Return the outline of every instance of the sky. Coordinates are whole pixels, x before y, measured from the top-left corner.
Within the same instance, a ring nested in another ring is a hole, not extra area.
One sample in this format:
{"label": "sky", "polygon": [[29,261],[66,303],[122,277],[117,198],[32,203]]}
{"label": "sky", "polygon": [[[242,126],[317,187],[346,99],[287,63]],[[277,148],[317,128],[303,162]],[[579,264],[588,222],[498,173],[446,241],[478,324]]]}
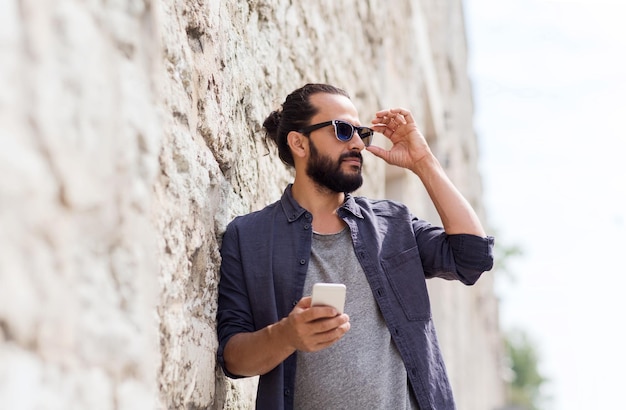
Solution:
{"label": "sky", "polygon": [[502,330],[523,329],[535,343],[540,357],[540,371],[549,379],[544,392],[549,399],[543,410],[609,409],[626,408],[623,403],[626,366],[626,268],[623,261],[626,250],[626,0],[464,0],[475,109],[475,127],[481,150],[480,164],[490,225],[495,233],[498,246],[519,247],[524,254],[509,260],[507,272],[496,278],[496,291],[500,298]]}

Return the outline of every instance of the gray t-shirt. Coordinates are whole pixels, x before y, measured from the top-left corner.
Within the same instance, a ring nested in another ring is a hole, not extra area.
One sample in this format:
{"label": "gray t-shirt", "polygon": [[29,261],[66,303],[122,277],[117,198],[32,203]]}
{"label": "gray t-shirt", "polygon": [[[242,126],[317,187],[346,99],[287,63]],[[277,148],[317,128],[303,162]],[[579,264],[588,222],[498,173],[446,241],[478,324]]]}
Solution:
{"label": "gray t-shirt", "polygon": [[298,352],[294,405],[296,410],[319,409],[419,409],[418,405],[410,392],[406,370],[374,298],[364,273],[355,254],[348,228],[336,234],[324,235],[314,233],[310,261],[304,288],[304,295],[310,295],[315,282],[344,283],[347,288],[346,302],[344,312],[350,316],[351,329],[340,341],[326,349],[313,353]]}

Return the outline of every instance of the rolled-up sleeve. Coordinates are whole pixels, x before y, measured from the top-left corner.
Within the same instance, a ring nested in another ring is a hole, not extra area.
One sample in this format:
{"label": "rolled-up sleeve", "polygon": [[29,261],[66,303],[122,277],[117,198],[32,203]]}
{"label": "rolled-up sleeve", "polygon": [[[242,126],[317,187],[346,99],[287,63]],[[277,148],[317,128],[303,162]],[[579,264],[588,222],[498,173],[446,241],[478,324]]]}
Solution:
{"label": "rolled-up sleeve", "polygon": [[467,285],[472,285],[477,281],[483,272],[491,270],[494,262],[493,252],[494,240],[492,236],[483,237],[467,234],[456,234],[454,235],[448,235],[448,240],[454,259],[457,273],[461,281]]}
{"label": "rolled-up sleeve", "polygon": [[473,285],[480,277],[482,273],[489,270],[493,267],[494,259],[493,254],[494,238],[490,236],[484,237],[468,234],[446,234],[443,228],[434,226],[425,221],[413,218],[413,228],[422,260],[424,271],[427,277],[437,277],[449,280],[458,280],[467,285]]}

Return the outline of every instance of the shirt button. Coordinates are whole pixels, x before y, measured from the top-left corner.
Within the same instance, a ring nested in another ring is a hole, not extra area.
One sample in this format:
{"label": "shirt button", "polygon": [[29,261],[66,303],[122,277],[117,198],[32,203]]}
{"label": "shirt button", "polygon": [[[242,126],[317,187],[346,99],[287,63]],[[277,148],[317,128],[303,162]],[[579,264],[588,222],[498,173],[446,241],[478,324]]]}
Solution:
{"label": "shirt button", "polygon": [[313,217],[312,216],[310,213],[306,213],[305,216],[306,219],[309,220]]}
{"label": "shirt button", "polygon": [[302,265],[304,265],[306,263],[305,259],[302,259],[298,262]]}
{"label": "shirt button", "polygon": [[305,230],[307,230],[311,227],[310,226],[309,224],[305,224],[304,227]]}
{"label": "shirt button", "polygon": [[291,393],[289,389],[285,389],[284,391],[284,395],[286,396],[290,396]]}
{"label": "shirt button", "polygon": [[292,304],[294,307],[298,304],[298,300],[294,300],[292,303]]}

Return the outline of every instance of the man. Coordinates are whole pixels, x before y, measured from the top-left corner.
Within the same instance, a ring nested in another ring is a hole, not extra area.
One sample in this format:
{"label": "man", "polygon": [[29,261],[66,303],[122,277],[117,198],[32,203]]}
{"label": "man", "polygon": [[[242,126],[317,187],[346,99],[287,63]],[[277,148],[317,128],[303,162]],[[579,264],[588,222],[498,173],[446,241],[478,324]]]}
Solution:
{"label": "man", "polygon": [[[325,84],[308,84],[288,95],[280,111],[273,112],[264,123],[269,138],[277,144],[280,158],[295,169],[295,181],[287,187],[281,199],[259,211],[234,219],[223,236],[218,308],[219,361],[228,377],[260,376],[257,398],[258,409],[454,409],[454,403],[432,322],[425,278],[440,277],[472,285],[492,264],[493,237],[486,237],[477,215],[447,177],[417,127],[411,113],[401,108],[377,112],[370,128],[361,127],[356,109],[345,91]],[[412,216],[404,205],[391,201],[350,196],[362,183],[362,155],[363,148],[391,164],[412,170],[422,180],[444,224],[442,229]],[[314,282],[345,283],[348,289],[344,315],[329,307],[311,305],[310,291]],[[394,143],[390,150],[369,145],[374,129]]]}

